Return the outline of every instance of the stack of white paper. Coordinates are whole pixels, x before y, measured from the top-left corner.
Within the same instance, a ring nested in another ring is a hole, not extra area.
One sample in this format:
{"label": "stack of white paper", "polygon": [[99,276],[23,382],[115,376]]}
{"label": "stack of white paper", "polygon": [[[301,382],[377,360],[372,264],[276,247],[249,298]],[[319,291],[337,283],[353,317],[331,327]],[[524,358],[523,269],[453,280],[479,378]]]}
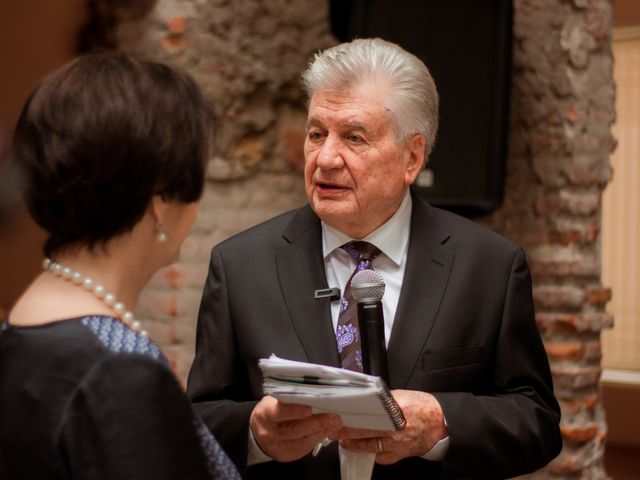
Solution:
{"label": "stack of white paper", "polygon": [[343,425],[349,427],[382,430],[399,430],[404,428],[406,422],[400,408],[393,398],[383,380],[379,377],[368,375],[339,368],[282,359],[274,355],[267,359],[260,359],[259,364],[264,376],[263,389],[265,394],[271,395],[284,403],[304,404],[313,407],[314,413],[334,413],[340,415]]}

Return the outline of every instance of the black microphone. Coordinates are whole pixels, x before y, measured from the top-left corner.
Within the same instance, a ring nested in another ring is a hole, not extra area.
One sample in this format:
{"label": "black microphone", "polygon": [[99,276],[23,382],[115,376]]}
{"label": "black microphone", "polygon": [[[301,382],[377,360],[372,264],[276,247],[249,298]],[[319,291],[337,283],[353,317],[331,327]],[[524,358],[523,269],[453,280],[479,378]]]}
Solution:
{"label": "black microphone", "polygon": [[383,312],[381,300],[385,290],[385,284],[380,274],[374,270],[366,269],[355,274],[351,282],[351,294],[358,303],[357,308],[358,322],[361,340],[361,348],[364,373],[381,377],[388,386],[389,382],[387,355],[385,344]]}

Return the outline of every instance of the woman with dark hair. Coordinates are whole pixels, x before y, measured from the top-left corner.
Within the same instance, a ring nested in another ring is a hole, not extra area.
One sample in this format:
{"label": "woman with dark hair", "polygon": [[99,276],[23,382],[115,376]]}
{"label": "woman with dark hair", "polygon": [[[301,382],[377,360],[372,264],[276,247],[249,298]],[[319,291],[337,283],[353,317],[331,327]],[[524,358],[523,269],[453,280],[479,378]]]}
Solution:
{"label": "woman with dark hair", "polygon": [[16,303],[0,334],[0,477],[15,479],[146,479],[239,478],[236,469],[192,409],[166,359],[129,310],[153,273],[178,259],[180,246],[192,225],[203,188],[213,124],[210,106],[190,76],[162,64],[114,51],[84,55],[46,78],[32,93],[20,115],[14,138],[14,160],[25,178],[25,201],[34,220],[49,233],[45,246],[44,272],[32,283]]}

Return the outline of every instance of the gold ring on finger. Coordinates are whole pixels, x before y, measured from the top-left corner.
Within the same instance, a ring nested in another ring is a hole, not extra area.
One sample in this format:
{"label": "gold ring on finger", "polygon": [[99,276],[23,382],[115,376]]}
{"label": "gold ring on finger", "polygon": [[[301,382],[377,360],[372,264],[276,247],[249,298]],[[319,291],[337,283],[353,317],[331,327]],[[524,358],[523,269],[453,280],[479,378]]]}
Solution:
{"label": "gold ring on finger", "polygon": [[383,442],[382,438],[378,437],[377,440],[378,453],[382,453],[384,449],[383,446]]}

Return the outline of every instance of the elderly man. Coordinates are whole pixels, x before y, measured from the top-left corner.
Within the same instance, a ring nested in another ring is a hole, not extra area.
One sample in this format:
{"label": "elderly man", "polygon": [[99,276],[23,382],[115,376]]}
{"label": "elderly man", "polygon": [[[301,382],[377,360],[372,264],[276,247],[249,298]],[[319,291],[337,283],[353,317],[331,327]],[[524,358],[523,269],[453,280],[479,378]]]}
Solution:
{"label": "elderly man", "polygon": [[[432,207],[409,191],[436,137],[438,96],[431,77],[423,62],[394,44],[376,38],[339,45],[317,55],[303,77],[310,98],[305,146],[305,183],[309,205],[267,221],[214,247],[198,321],[197,350],[187,389],[204,419],[247,478],[340,478],[336,442],[312,456],[313,447],[323,438],[335,439],[347,450],[377,453],[373,478],[505,478],[544,467],[561,449],[558,405],[554,398],[547,359],[534,320],[530,277],[522,249],[467,220]],[[262,397],[258,360],[274,353],[280,357],[360,370],[362,366],[356,323],[347,311],[352,299],[346,287],[353,270],[373,267],[387,283],[383,304],[391,389],[408,422],[405,430],[388,432],[343,428],[337,415],[313,414],[308,406],[281,404],[271,396]],[[338,286],[345,295],[341,302],[314,298],[314,290]]]}

